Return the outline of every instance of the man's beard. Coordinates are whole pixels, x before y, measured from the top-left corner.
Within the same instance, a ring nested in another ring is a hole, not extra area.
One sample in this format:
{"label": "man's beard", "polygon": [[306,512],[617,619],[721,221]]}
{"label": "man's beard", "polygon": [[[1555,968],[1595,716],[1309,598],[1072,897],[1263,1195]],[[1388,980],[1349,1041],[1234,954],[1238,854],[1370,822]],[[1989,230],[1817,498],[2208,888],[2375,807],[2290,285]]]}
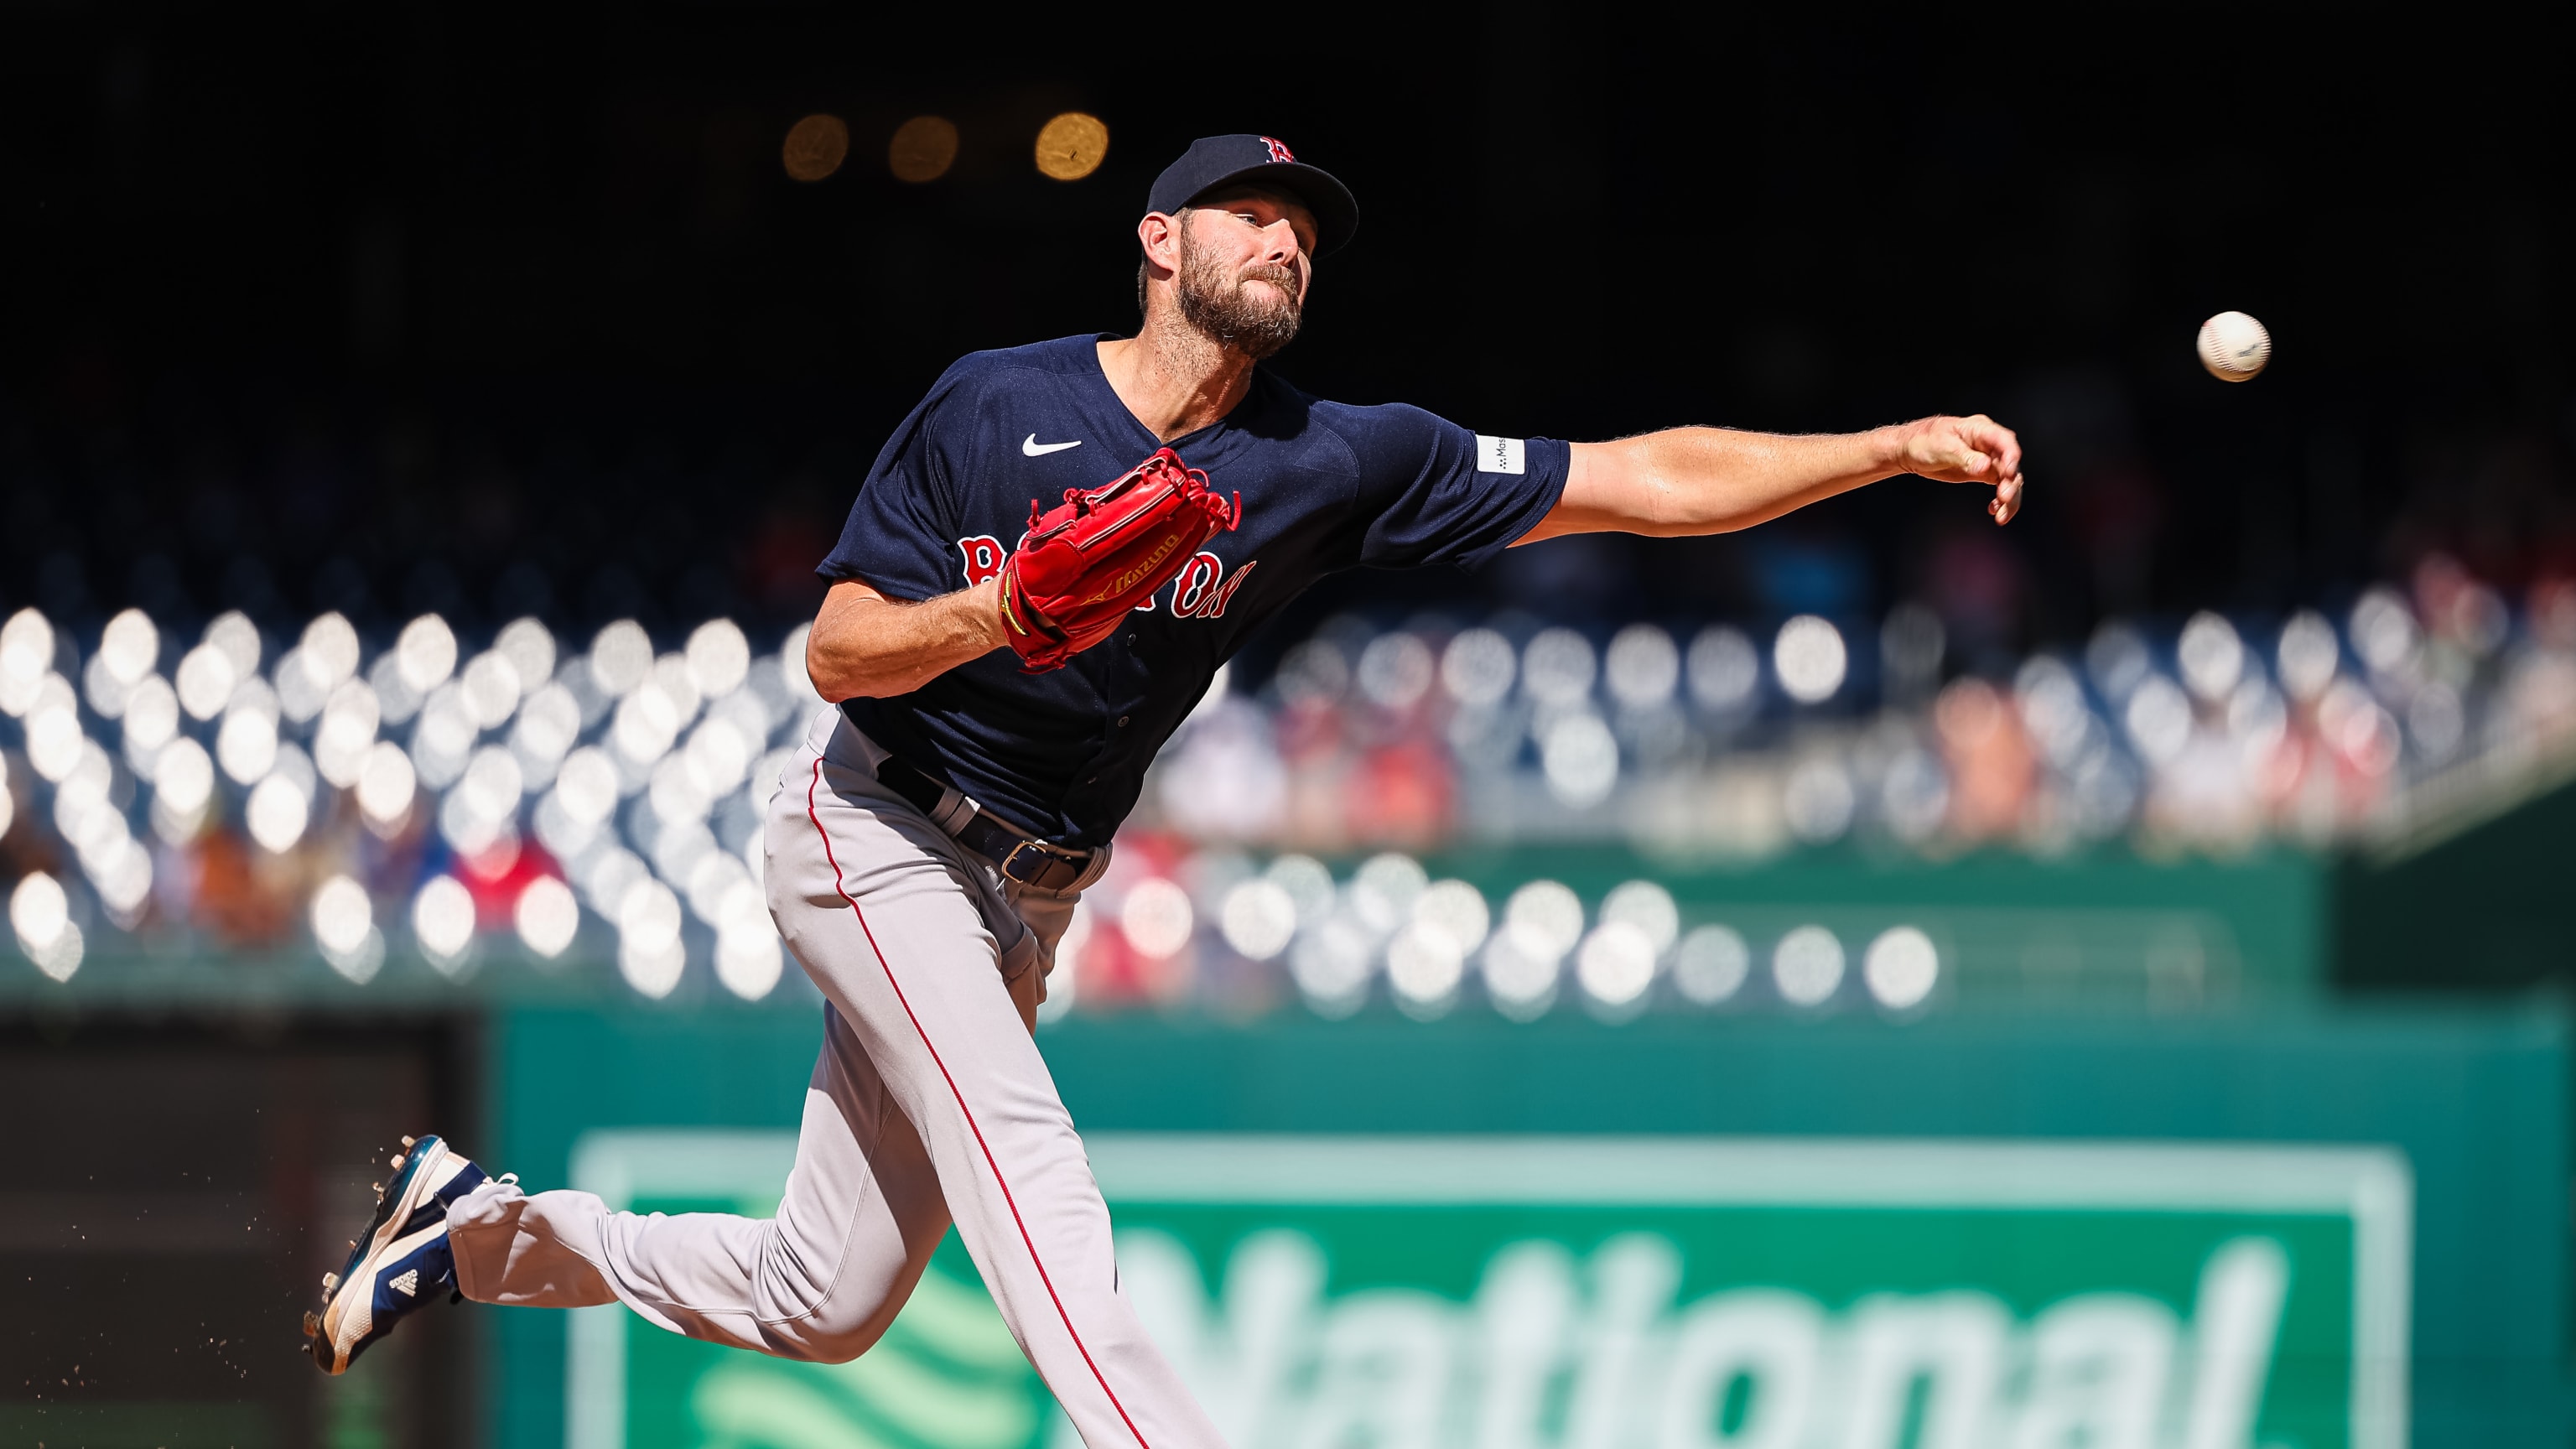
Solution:
{"label": "man's beard", "polygon": [[[1176,291],[1181,316],[1195,330],[1258,361],[1282,350],[1295,337],[1301,321],[1302,297],[1298,275],[1292,268],[1276,265],[1257,266],[1230,279],[1213,257],[1192,247],[1184,230]],[[1244,284],[1257,281],[1270,283],[1276,294],[1265,298],[1249,293]]]}

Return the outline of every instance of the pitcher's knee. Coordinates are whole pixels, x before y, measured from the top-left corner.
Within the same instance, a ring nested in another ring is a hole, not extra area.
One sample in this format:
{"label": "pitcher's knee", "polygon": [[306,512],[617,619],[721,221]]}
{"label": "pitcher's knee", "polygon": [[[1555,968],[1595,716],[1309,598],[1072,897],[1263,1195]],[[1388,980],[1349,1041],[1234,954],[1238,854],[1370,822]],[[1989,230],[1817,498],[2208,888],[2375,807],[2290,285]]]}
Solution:
{"label": "pitcher's knee", "polygon": [[856,1360],[876,1345],[882,1336],[882,1326],[877,1326],[861,1331],[817,1340],[806,1344],[800,1356],[804,1361],[822,1364],[842,1364]]}
{"label": "pitcher's knee", "polygon": [[758,1272],[757,1293],[764,1333],[779,1356],[820,1363],[843,1363],[859,1357],[877,1342],[902,1305],[890,1283],[871,1275],[843,1272],[819,1287],[774,1255],[765,1255]]}
{"label": "pitcher's knee", "polygon": [[894,1313],[884,1305],[871,1305],[872,1311],[860,1314],[827,1301],[813,1309],[765,1324],[772,1352],[778,1356],[809,1362],[835,1364],[853,1361],[877,1344]]}

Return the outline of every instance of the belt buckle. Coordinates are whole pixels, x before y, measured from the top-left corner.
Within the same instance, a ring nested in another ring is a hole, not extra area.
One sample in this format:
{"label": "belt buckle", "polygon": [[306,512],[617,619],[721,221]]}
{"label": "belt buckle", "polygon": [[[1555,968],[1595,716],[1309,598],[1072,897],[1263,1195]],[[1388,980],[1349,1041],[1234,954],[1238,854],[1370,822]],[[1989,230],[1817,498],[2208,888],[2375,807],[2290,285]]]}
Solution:
{"label": "belt buckle", "polygon": [[[1007,878],[1024,885],[1036,885],[1040,874],[1054,857],[1048,847],[1037,841],[1023,840],[1016,843],[1000,864],[1001,873]],[[1025,851],[1033,860],[1023,875],[1021,863]]]}

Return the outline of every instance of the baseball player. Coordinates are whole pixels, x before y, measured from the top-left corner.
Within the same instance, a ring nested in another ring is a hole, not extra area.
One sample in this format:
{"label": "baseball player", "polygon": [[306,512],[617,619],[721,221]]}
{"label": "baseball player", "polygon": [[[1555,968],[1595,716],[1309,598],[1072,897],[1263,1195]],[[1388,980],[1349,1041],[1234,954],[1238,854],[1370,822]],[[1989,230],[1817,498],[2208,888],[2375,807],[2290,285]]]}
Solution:
{"label": "baseball player", "polygon": [[1849,436],[1787,437],[1690,427],[1597,444],[1483,436],[1406,405],[1358,407],[1312,398],[1260,366],[1294,337],[1321,259],[1351,241],[1358,209],[1343,184],[1267,136],[1200,139],[1155,181],[1140,223],[1139,335],[1079,336],[970,356],[953,365],[883,447],[821,572],[831,585],[811,633],[807,668],[825,700],[766,821],[767,885],[777,928],[826,999],[826,1040],[808,1088],[796,1160],[775,1219],[625,1214],[582,1192],[523,1193],[430,1137],[407,1145],[370,1228],[306,1325],[318,1363],[333,1373],[418,1304],[450,1291],[484,1303],[569,1307],[620,1301],[670,1331],[790,1358],[846,1362],[877,1342],[953,1221],[1018,1342],[1092,1449],[1184,1449],[1221,1441],[1118,1290],[1109,1216],[1031,1030],[1058,940],[1139,793],[1146,767],[1249,633],[1323,575],[1347,568],[1484,563],[1517,543],[1594,530],[1677,536],[1739,529],[1897,473],[1991,486],[1994,521],[2011,519],[2023,493],[2017,439],[1987,417],[1938,417]]}

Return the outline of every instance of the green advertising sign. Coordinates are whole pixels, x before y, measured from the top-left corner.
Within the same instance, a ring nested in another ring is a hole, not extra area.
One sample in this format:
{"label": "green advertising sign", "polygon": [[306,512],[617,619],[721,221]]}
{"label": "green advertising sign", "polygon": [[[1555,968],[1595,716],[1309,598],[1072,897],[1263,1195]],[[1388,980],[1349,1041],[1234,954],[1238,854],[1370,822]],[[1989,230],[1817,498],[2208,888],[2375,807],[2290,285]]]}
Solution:
{"label": "green advertising sign", "polygon": [[[1825,1139],[1137,1134],[1088,1137],[1089,1156],[1116,1215],[1123,1289],[1238,1449],[2402,1449],[2405,1442],[2412,1184],[2404,1158],[2382,1148]],[[1066,1449],[1076,1441],[1021,1357],[953,1236],[880,1346],[846,1366],[792,1364],[679,1339],[616,1307],[580,1311],[571,1335],[566,1436],[575,1449]],[[792,1133],[617,1130],[588,1134],[573,1155],[575,1184],[637,1209],[772,1212],[793,1154]]]}

